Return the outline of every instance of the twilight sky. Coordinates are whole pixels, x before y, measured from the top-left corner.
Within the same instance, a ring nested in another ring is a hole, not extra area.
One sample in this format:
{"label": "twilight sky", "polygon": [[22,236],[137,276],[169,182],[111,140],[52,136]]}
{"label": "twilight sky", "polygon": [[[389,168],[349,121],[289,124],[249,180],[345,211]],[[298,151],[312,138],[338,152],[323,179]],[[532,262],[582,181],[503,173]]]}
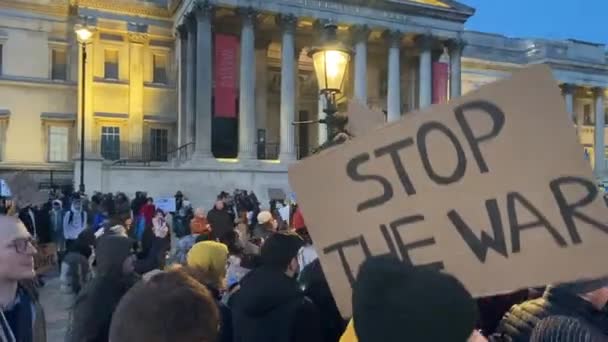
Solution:
{"label": "twilight sky", "polygon": [[597,43],[608,44],[608,0],[456,0],[477,9],[477,13],[468,22],[466,27],[470,30],[503,34],[508,36],[520,37],[560,39],[575,39]]}

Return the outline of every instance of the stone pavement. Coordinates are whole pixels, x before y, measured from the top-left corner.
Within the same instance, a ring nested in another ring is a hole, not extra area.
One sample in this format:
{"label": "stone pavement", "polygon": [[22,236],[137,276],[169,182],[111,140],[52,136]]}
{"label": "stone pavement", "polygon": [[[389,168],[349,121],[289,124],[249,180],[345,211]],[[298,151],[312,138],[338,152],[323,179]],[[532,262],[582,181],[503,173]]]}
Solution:
{"label": "stone pavement", "polygon": [[71,299],[67,295],[60,293],[59,278],[57,275],[53,275],[44,279],[46,283],[44,287],[40,289],[40,299],[45,311],[47,323],[47,342],[63,342],[68,325],[69,309],[71,305]]}

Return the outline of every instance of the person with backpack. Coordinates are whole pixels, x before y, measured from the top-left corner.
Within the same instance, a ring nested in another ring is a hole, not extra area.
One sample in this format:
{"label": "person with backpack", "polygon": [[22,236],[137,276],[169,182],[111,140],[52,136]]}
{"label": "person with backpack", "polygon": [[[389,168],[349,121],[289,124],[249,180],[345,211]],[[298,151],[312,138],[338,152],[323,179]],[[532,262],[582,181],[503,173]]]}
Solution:
{"label": "person with backpack", "polygon": [[66,249],[68,249],[70,244],[74,244],[79,235],[86,229],[87,223],[88,218],[87,213],[83,208],[82,201],[75,199],[72,204],[70,210],[65,213],[63,223],[64,235],[66,243]]}

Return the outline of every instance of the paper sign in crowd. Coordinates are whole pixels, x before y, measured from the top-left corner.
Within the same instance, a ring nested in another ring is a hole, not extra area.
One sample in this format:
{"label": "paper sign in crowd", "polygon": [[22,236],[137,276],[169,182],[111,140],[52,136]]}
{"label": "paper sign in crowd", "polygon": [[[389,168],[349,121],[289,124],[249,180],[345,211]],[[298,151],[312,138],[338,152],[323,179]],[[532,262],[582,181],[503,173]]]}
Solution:
{"label": "paper sign in crowd", "polygon": [[351,288],[362,260],[372,255],[391,253],[407,264],[443,270],[457,276],[474,296],[502,293],[525,287],[606,275],[608,232],[606,205],[598,191],[589,164],[584,157],[558,87],[548,67],[538,66],[512,74],[510,79],[494,83],[448,103],[409,114],[402,120],[360,136],[345,144],[306,159],[291,167],[289,171],[290,184],[295,191],[336,301],[344,316],[351,316]]}

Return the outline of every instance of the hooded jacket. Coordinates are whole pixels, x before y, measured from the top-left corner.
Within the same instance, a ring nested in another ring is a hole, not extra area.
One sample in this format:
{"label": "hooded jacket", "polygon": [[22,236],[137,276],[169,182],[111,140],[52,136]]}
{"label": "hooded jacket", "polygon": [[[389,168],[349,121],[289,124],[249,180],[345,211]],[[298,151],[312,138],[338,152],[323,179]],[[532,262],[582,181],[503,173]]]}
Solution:
{"label": "hooded jacket", "polygon": [[77,210],[72,203],[71,209],[65,213],[63,223],[64,235],[66,239],[76,240],[81,232],[86,228],[88,216],[86,211],[82,210]]}
{"label": "hooded jacket", "polygon": [[233,221],[228,212],[224,210],[219,210],[214,207],[213,209],[208,212],[207,216],[207,220],[212,230],[213,237],[217,238],[221,238],[224,234],[233,230]]}
{"label": "hooded jacket", "polygon": [[233,295],[229,303],[233,314],[234,342],[299,342],[322,341],[319,313],[315,305],[301,292],[295,279],[290,278],[279,270],[266,267],[262,267],[247,274],[241,281],[240,290]]}
{"label": "hooded jacket", "polygon": [[497,329],[497,333],[492,336],[492,341],[523,342],[528,342],[533,330],[539,321],[547,317],[557,315],[571,317],[582,320],[600,330],[605,334],[608,334],[608,315],[596,309],[588,302],[574,293],[562,288],[549,286],[541,298],[525,302],[523,304],[513,306],[501,321]]}
{"label": "hooded jacket", "polygon": [[97,276],[90,281],[79,294],[75,302],[71,317],[71,323],[66,338],[66,342],[107,342],[112,315],[121,298],[134,284],[138,279],[135,275],[123,275],[123,263],[132,253],[134,241],[129,238],[118,235],[103,235],[97,241],[96,251],[97,263]]}
{"label": "hooded jacket", "polygon": [[[19,283],[19,291],[21,291],[22,295],[27,297],[31,305],[31,311],[29,311],[32,321],[31,332],[32,334],[31,339],[21,339],[17,341],[2,310],[0,310],[0,341],[5,342],[46,342],[47,338],[46,333],[46,321],[44,311],[39,301],[38,293],[33,283],[29,281]],[[20,325],[26,324],[27,319],[21,319],[19,316],[18,323]],[[21,326],[19,329],[25,330],[31,328],[29,327]]]}

